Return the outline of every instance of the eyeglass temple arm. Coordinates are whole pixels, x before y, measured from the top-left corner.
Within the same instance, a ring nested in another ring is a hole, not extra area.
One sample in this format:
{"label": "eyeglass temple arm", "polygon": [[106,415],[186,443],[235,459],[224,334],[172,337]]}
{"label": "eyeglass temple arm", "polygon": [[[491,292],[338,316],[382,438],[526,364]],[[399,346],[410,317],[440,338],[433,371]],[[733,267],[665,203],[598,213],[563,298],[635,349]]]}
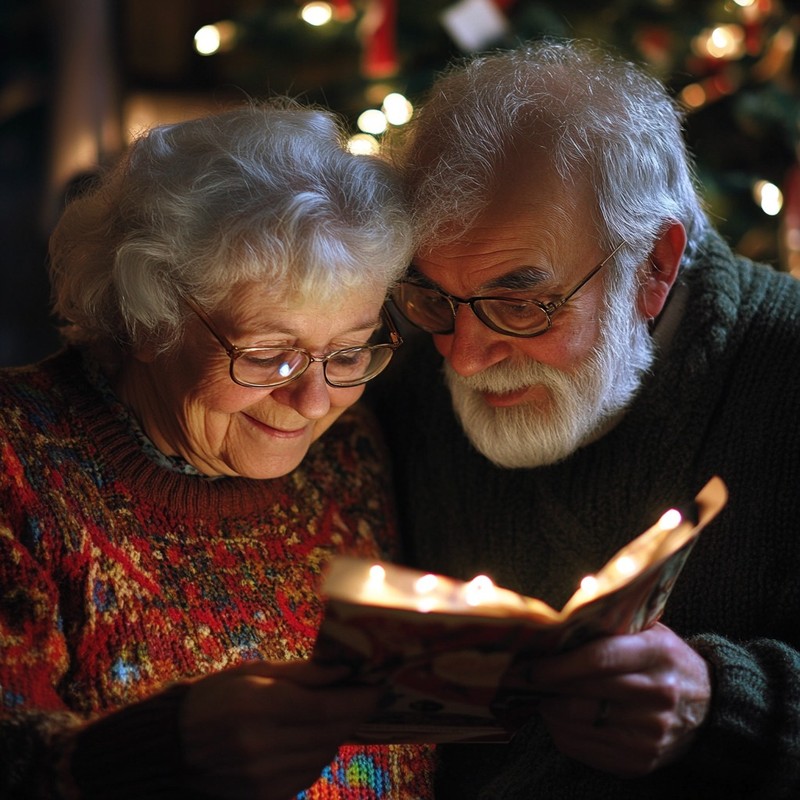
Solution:
{"label": "eyeglass temple arm", "polygon": [[616,254],[627,242],[623,240],[594,268],[566,295],[556,302],[552,302],[545,305],[545,310],[549,315],[566,303],[602,269]]}
{"label": "eyeglass temple arm", "polygon": [[183,295],[182,299],[197,316],[212,335],[220,344],[224,349],[231,358],[239,349],[215,330],[208,315],[194,299],[187,295]]}
{"label": "eyeglass temple arm", "polygon": [[398,347],[404,343],[404,341],[398,330],[392,317],[385,303],[381,308],[381,314],[386,322],[389,332],[390,337],[394,346]]}

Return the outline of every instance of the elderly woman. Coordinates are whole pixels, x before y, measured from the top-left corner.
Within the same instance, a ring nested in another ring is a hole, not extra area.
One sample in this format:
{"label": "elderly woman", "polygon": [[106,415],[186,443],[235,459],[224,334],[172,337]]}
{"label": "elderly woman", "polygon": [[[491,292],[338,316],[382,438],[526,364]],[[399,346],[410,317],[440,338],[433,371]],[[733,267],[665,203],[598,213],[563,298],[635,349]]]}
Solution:
{"label": "elderly woman", "polygon": [[341,675],[306,661],[320,617],[319,578],[328,558],[342,552],[370,557],[395,555],[391,508],[380,445],[365,411],[355,405],[367,383],[385,367],[401,340],[381,309],[386,292],[409,260],[410,233],[402,197],[385,163],[346,152],[342,131],[330,114],[281,101],[155,129],[134,144],[118,167],[94,190],[70,203],[50,242],[55,311],[65,320],[66,349],[35,366],[5,370],[0,379],[0,796],[10,797],[151,798],[289,798],[407,798],[428,796],[429,751],[414,747],[340,746],[377,701],[371,690],[336,687]]}

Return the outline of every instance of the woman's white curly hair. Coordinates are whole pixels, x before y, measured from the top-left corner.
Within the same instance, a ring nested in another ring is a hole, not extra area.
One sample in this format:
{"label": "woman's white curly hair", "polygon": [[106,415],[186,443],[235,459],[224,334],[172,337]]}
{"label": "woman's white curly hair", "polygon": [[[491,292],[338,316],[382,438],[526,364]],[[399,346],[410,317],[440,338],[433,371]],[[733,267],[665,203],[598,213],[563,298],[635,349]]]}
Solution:
{"label": "woman's white curly hair", "polygon": [[279,296],[301,294],[333,302],[341,293],[362,288],[389,288],[409,262],[412,244],[410,219],[396,175],[384,160],[347,151],[345,125],[328,110],[304,107],[285,97],[181,123],[154,128],[134,142],[118,165],[91,190],[68,204],[50,240],[50,262],[55,312],[67,323],[63,332],[66,340],[93,349],[99,357],[117,362],[128,349],[147,345],[165,353],[179,342],[188,311],[181,298],[188,294],[210,309],[222,302],[235,284],[253,281],[268,283]]}

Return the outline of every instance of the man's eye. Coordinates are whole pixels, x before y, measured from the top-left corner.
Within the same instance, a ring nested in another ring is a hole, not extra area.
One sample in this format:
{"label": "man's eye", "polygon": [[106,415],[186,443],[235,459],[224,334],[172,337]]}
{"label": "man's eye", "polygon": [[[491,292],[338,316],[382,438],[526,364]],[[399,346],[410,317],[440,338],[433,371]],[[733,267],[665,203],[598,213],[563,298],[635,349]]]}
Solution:
{"label": "man's eye", "polygon": [[537,316],[541,313],[539,307],[535,304],[531,302],[524,302],[504,301],[502,307],[502,312],[504,316],[511,317],[515,317],[521,319],[529,318]]}
{"label": "man's eye", "polygon": [[424,290],[418,292],[416,296],[413,300],[414,304],[422,307],[426,307],[435,311],[441,308],[446,308],[449,312],[450,306],[449,302],[445,296],[433,290]]}

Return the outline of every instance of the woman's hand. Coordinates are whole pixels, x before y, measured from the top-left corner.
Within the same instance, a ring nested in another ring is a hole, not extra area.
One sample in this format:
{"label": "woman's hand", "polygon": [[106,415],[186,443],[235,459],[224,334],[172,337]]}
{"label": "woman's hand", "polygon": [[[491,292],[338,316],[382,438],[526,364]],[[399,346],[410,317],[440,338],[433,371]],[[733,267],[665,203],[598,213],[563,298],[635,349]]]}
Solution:
{"label": "woman's hand", "polygon": [[555,694],[541,701],[540,712],[558,747],[565,754],[593,767],[625,777],[642,776],[677,759],[688,750],[708,712],[711,695],[709,668],[705,660],[667,627],[658,624],[639,634],[604,637],[562,655],[538,659],[528,674],[537,689]]}
{"label": "woman's hand", "polygon": [[337,750],[376,707],[379,691],[367,688],[338,687],[333,684],[342,677],[340,670],[298,661],[281,663],[258,662],[237,667],[196,681],[188,692],[182,709],[181,726],[185,761],[190,772],[190,780],[197,790],[211,797],[254,800],[287,800],[316,781],[322,771],[335,757]]}

